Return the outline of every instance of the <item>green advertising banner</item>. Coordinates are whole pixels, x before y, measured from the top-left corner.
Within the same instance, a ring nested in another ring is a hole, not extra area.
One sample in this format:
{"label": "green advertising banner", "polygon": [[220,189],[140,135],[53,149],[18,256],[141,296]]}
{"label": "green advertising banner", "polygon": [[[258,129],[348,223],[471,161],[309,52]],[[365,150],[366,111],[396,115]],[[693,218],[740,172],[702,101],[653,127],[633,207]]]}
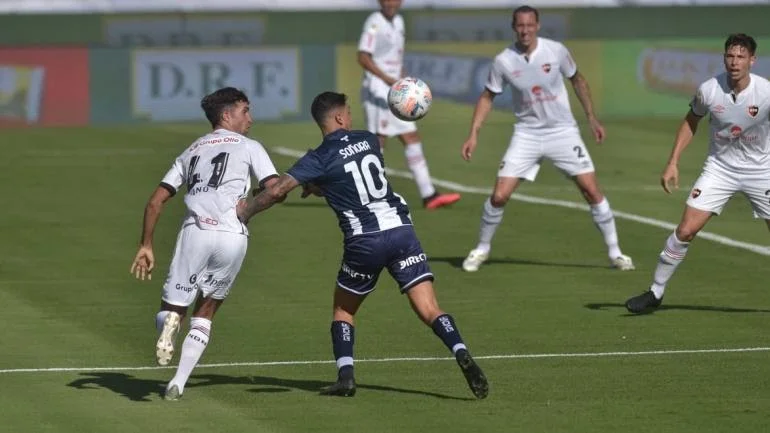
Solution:
{"label": "green advertising banner", "polygon": [[334,87],[334,49],[330,46],[312,46],[247,49],[94,49],[91,54],[91,91],[94,96],[91,117],[93,123],[127,122],[171,122],[204,120],[199,104],[203,96],[221,87],[232,86],[244,90],[250,99],[252,118],[261,121],[287,121],[308,119],[310,103],[315,94]]}

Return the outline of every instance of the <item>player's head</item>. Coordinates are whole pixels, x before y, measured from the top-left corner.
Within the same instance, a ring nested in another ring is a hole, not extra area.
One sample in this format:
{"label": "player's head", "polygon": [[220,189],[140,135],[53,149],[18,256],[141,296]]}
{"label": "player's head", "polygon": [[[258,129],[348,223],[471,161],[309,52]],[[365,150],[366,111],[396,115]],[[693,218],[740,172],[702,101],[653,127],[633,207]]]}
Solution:
{"label": "player's head", "polygon": [[225,87],[205,96],[201,101],[201,107],[210,123],[214,129],[223,128],[242,134],[247,133],[251,125],[252,121],[249,109],[249,99],[242,91],[232,87]]}
{"label": "player's head", "polygon": [[398,12],[402,4],[402,0],[379,0],[380,5],[382,14],[388,19],[393,18]]}
{"label": "player's head", "polygon": [[746,77],[749,73],[751,67],[754,63],[756,59],[755,53],[757,47],[757,43],[752,37],[742,33],[738,33],[729,35],[725,42],[724,62],[726,70],[731,80],[738,81]]}
{"label": "player's head", "polygon": [[532,7],[525,5],[517,8],[513,11],[512,18],[512,27],[516,35],[517,41],[520,45],[526,48],[535,42],[537,37],[537,33],[540,29],[539,16],[538,10]]}
{"label": "player's head", "polygon": [[313,101],[311,107],[311,115],[325,135],[339,129],[352,129],[352,117],[350,107],[347,103],[347,97],[345,94],[327,91],[316,96]]}

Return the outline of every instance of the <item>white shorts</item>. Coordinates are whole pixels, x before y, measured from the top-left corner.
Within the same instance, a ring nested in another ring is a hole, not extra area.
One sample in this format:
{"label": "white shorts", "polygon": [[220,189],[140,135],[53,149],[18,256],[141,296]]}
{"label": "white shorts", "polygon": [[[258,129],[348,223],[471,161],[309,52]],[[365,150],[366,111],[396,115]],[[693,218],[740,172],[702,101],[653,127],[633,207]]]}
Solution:
{"label": "white shorts", "polygon": [[391,137],[413,132],[418,131],[415,122],[409,122],[398,119],[390,110],[387,101],[389,86],[379,78],[364,78],[361,91],[361,98],[363,105],[365,118],[368,130],[376,134]]}
{"label": "white shorts", "polygon": [[595,171],[591,157],[580,135],[578,127],[543,131],[520,131],[515,129],[508,148],[501,162],[497,177],[514,177],[534,181],[538,173],[543,159],[549,159],[557,168],[570,177]]}
{"label": "white shorts", "polygon": [[689,207],[719,215],[733,195],[738,192],[742,192],[751,203],[756,218],[770,219],[770,176],[766,174],[742,174],[722,168],[707,162],[702,173],[695,183],[686,203]]}
{"label": "white shorts", "polygon": [[199,291],[206,297],[221,300],[226,298],[239,271],[246,253],[248,238],[242,234],[221,231],[203,230],[192,224],[184,227],[179,232],[169,272],[163,287],[162,300],[170,304],[180,306],[190,306],[195,300]]}

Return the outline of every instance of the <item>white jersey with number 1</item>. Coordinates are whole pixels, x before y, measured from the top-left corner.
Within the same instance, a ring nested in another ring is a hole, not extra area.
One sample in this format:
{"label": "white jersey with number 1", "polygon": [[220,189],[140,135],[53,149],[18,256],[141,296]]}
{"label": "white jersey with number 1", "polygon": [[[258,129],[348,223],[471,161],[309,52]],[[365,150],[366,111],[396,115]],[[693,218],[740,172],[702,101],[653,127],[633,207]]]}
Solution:
{"label": "white jersey with number 1", "polygon": [[236,206],[239,200],[246,197],[251,187],[251,175],[257,178],[260,183],[269,178],[277,175],[274,165],[261,144],[240,134],[223,129],[219,129],[201,137],[179,156],[160,184],[174,193],[184,184],[187,189],[184,199],[188,212],[182,225],[196,224],[200,229],[222,231],[248,235],[248,229],[237,219]]}
{"label": "white jersey with number 1", "polygon": [[510,85],[513,93],[513,110],[517,119],[516,130],[531,130],[572,128],[577,125],[571,109],[564,78],[572,78],[577,72],[577,67],[566,47],[561,43],[545,38],[539,37],[534,51],[528,55],[520,50],[513,44],[496,56],[491,67],[486,87],[490,91],[497,94],[503,93],[505,85]]}
{"label": "white jersey with number 1", "polygon": [[736,172],[749,174],[770,172],[770,81],[750,73],[750,82],[747,88],[735,96],[728,86],[728,76],[723,73],[701,84],[691,103],[692,112],[700,117],[710,113],[710,145],[707,163],[713,164],[721,168]]}

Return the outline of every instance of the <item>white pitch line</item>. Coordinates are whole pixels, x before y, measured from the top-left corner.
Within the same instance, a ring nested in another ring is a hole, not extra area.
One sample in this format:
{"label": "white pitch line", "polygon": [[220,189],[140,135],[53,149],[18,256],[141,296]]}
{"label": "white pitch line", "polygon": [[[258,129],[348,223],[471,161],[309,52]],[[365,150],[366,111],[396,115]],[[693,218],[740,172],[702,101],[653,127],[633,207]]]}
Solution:
{"label": "white pitch line", "polygon": [[[697,237],[724,245],[746,250],[761,255],[770,256],[770,247],[763,245],[740,241],[721,235],[705,231],[700,231]],[[591,210],[587,204],[562,200],[557,200],[515,193],[510,197],[514,200],[536,204],[555,206],[586,211]],[[673,231],[678,225],[669,222],[613,209],[615,217]],[[483,188],[470,186],[442,179],[432,178],[433,184],[459,192],[484,195],[492,194],[492,188]],[[271,150],[280,155],[295,157],[301,157],[306,153],[285,147],[275,147]],[[400,170],[389,168],[385,170],[389,176],[412,179],[411,173]]]}
{"label": "white pitch line", "polygon": [[[770,352],[770,347],[748,347],[746,348],[689,349],[677,350],[629,351],[568,353],[515,354],[499,355],[474,356],[475,359],[489,360],[532,359],[555,358],[582,358],[675,355],[708,354],[759,352]],[[0,374],[23,373],[66,372],[134,371],[173,369],[177,366],[160,366],[114,367],[81,367],[37,368],[0,369]],[[297,360],[293,361],[239,362],[203,364],[196,366],[196,369],[209,368],[242,367],[289,366],[328,364],[334,364],[335,360]],[[392,358],[356,359],[356,363],[379,363],[451,361],[455,359],[448,357],[399,357]]]}

